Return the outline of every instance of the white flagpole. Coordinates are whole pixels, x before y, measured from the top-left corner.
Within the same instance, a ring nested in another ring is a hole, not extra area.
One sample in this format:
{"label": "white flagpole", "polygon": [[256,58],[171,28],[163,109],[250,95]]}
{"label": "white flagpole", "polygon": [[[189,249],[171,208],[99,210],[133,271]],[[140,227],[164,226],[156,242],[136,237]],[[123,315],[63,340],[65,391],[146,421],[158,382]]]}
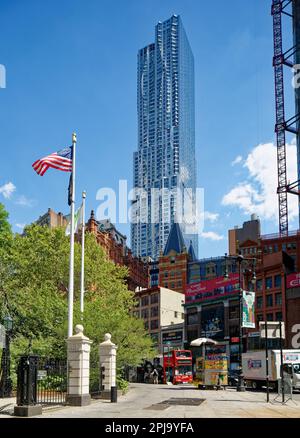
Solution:
{"label": "white flagpole", "polygon": [[68,305],[68,337],[71,337],[73,334],[73,311],[74,289],[74,224],[75,202],[75,161],[76,143],[77,139],[76,137],[76,133],[73,133],[72,136],[73,155],[72,164],[72,173],[71,204],[71,221],[70,228],[71,226],[70,239],[70,252],[69,275],[69,282]]}
{"label": "white flagpole", "polygon": [[81,265],[81,275],[80,296],[80,304],[81,320],[83,320],[84,304],[84,254],[85,248],[84,250],[85,238],[85,205],[86,193],[84,190],[82,193],[82,240]]}

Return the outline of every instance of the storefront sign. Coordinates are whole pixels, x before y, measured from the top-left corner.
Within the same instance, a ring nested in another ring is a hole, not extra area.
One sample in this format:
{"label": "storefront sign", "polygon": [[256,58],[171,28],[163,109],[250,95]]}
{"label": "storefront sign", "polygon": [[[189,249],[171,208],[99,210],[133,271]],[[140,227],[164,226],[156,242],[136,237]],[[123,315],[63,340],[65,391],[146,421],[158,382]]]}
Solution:
{"label": "storefront sign", "polygon": [[300,273],[295,273],[287,276],[286,281],[286,287],[289,288],[293,288],[300,287]]}
{"label": "storefront sign", "polygon": [[183,338],[183,334],[182,330],[180,331],[175,331],[163,332],[162,335],[162,340],[163,344],[167,344],[169,342],[173,344],[176,343],[182,343]]}
{"label": "storefront sign", "polygon": [[242,327],[247,328],[255,328],[255,293],[253,292],[243,291],[243,318]]}
{"label": "storefront sign", "polygon": [[185,293],[186,299],[186,303],[193,303],[206,301],[224,297],[229,296],[235,294],[239,291],[239,278],[238,274],[229,274],[229,278],[224,280],[224,277],[219,277],[215,279],[202,281],[198,283],[191,284],[187,284]]}

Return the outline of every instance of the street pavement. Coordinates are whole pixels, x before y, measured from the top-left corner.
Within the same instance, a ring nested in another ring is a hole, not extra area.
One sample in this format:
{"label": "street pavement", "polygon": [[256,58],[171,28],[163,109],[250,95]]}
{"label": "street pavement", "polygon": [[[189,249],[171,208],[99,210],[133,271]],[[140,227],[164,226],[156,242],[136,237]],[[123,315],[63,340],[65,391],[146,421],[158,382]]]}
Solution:
{"label": "street pavement", "polygon": [[[42,418],[165,418],[300,418],[300,394],[293,394],[293,400],[288,401],[285,405],[275,401],[276,393],[270,393],[270,403],[266,403],[266,393],[249,391],[241,393],[232,388],[224,390],[199,390],[191,385],[174,386],[143,384],[130,384],[130,388],[126,395],[119,397],[117,404],[109,401],[93,400],[90,406],[82,407],[55,407],[43,409]],[[9,417],[13,412],[14,399],[0,399],[0,417]],[[205,400],[198,405],[200,399]]]}

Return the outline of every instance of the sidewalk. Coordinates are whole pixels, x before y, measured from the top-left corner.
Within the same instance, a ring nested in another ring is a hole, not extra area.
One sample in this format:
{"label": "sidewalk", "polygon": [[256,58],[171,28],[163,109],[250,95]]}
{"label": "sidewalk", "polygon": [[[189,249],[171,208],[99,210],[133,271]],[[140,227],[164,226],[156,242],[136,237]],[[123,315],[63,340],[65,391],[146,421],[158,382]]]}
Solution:
{"label": "sidewalk", "polygon": [[[93,400],[91,405],[83,407],[61,406],[56,406],[43,409],[43,414],[35,418],[157,418],[300,418],[300,394],[295,394],[293,401],[289,401],[284,405],[274,401],[277,393],[270,393],[270,403],[266,403],[266,394],[262,392],[253,392],[249,391],[240,393],[233,389],[228,389],[219,391],[199,390],[192,386],[170,386],[162,385],[130,384],[130,390],[126,395],[119,397],[117,404],[102,400]],[[3,416],[9,417],[15,403],[15,399],[1,399],[1,406],[9,405]]]}

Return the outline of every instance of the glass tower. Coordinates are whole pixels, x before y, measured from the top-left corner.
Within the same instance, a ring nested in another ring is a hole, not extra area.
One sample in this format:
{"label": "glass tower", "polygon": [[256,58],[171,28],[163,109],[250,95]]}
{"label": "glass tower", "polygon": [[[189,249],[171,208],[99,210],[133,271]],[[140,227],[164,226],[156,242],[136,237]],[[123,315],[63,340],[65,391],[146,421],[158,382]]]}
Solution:
{"label": "glass tower", "polygon": [[194,73],[194,59],[180,16],[174,15],[169,19],[156,25],[155,42],[138,51],[137,85],[138,139],[138,150],[134,154],[134,181],[135,192],[132,198],[131,218],[132,222],[131,229],[132,250],[135,256],[150,257],[155,261],[164,249],[173,222],[179,223],[187,248],[192,240],[196,256],[198,252],[198,236],[191,227],[195,213],[196,166],[195,157]]}

